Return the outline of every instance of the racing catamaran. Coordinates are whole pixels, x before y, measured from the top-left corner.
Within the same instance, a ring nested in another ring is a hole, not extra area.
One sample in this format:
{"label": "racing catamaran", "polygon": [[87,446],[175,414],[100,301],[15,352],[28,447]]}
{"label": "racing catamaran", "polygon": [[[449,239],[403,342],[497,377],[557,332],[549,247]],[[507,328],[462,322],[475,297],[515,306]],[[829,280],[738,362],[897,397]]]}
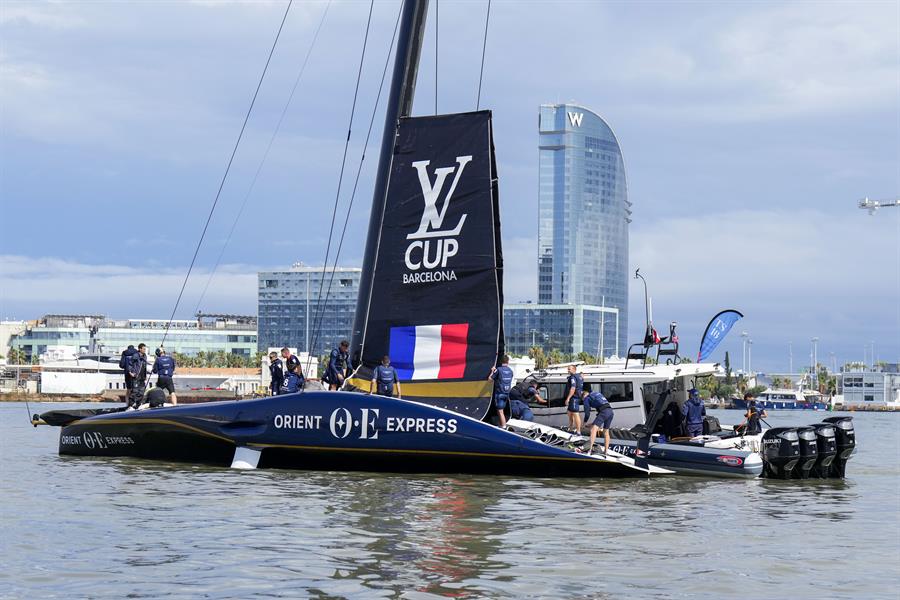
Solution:
{"label": "racing catamaran", "polygon": [[[605,477],[630,477],[669,472],[614,452],[601,457],[582,451],[580,436],[572,436],[563,444],[551,444],[521,432],[498,428],[487,421],[493,387],[486,377],[503,353],[502,304],[502,266],[497,177],[490,111],[420,117],[410,116],[428,0],[404,0],[365,254],[351,353],[357,370],[341,392],[312,391],[253,400],[135,410],[53,411],[34,417],[34,422],[61,426],[59,454],[86,456],[119,456],[228,465],[238,468],[270,467],[418,472],[458,472]],[[402,381],[403,399],[367,394],[373,369],[389,353]]]}

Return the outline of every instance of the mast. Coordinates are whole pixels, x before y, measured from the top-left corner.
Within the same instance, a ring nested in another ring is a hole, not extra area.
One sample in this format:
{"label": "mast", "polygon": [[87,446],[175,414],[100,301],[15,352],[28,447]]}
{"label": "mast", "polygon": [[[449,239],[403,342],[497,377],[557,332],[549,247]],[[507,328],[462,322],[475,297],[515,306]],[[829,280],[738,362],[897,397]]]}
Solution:
{"label": "mast", "polygon": [[351,356],[355,366],[360,359],[373,284],[376,252],[378,246],[392,159],[393,150],[399,119],[410,115],[414,96],[418,68],[422,46],[428,5],[428,0],[404,0],[389,98],[386,110],[381,149],[374,191],[361,275],[351,343]]}

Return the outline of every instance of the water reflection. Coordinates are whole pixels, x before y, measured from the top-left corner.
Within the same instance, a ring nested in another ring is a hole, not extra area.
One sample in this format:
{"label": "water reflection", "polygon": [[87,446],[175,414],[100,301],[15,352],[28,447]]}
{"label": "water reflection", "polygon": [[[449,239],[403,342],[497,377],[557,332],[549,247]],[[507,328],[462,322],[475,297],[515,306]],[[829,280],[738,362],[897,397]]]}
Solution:
{"label": "water reflection", "polygon": [[498,536],[505,531],[503,521],[485,520],[486,509],[493,500],[484,494],[479,481],[439,477],[410,479],[399,475],[365,479],[355,486],[355,493],[347,508],[348,526],[368,538],[358,561],[334,572],[336,579],[359,579],[366,587],[398,594],[404,591],[415,590],[422,593],[464,598],[484,595],[474,583],[488,570],[501,570],[507,565],[491,558],[496,549]]}

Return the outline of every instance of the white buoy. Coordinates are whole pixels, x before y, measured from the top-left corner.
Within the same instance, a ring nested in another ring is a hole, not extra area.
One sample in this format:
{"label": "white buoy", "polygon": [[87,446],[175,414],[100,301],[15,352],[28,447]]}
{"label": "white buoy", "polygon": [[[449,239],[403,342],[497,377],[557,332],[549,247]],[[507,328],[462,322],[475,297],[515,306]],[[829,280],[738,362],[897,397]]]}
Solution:
{"label": "white buoy", "polygon": [[261,451],[241,446],[237,446],[235,452],[231,468],[246,470],[256,469],[261,455]]}

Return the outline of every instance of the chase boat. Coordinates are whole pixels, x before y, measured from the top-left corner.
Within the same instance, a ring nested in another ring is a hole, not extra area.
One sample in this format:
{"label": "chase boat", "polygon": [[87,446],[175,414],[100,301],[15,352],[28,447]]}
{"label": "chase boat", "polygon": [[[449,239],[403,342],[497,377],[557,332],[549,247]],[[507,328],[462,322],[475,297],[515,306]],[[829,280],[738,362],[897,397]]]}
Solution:
{"label": "chase boat", "polygon": [[[690,437],[683,428],[681,408],[699,378],[722,374],[718,364],[696,363],[645,364],[621,360],[599,365],[575,363],[585,382],[603,393],[615,411],[610,448],[620,454],[635,458],[637,463],[661,467],[679,474],[713,477],[802,479],[811,478],[844,478],[847,462],[855,450],[855,434],[851,417],[830,417],[807,427],[781,427],[763,430],[756,435],[745,435],[734,427],[722,426],[716,417],[705,416],[703,435]],[[565,401],[568,364],[554,366],[530,376],[546,404],[530,403],[537,424],[562,429],[567,421]],[[511,427],[527,432],[530,424],[513,420]]]}

